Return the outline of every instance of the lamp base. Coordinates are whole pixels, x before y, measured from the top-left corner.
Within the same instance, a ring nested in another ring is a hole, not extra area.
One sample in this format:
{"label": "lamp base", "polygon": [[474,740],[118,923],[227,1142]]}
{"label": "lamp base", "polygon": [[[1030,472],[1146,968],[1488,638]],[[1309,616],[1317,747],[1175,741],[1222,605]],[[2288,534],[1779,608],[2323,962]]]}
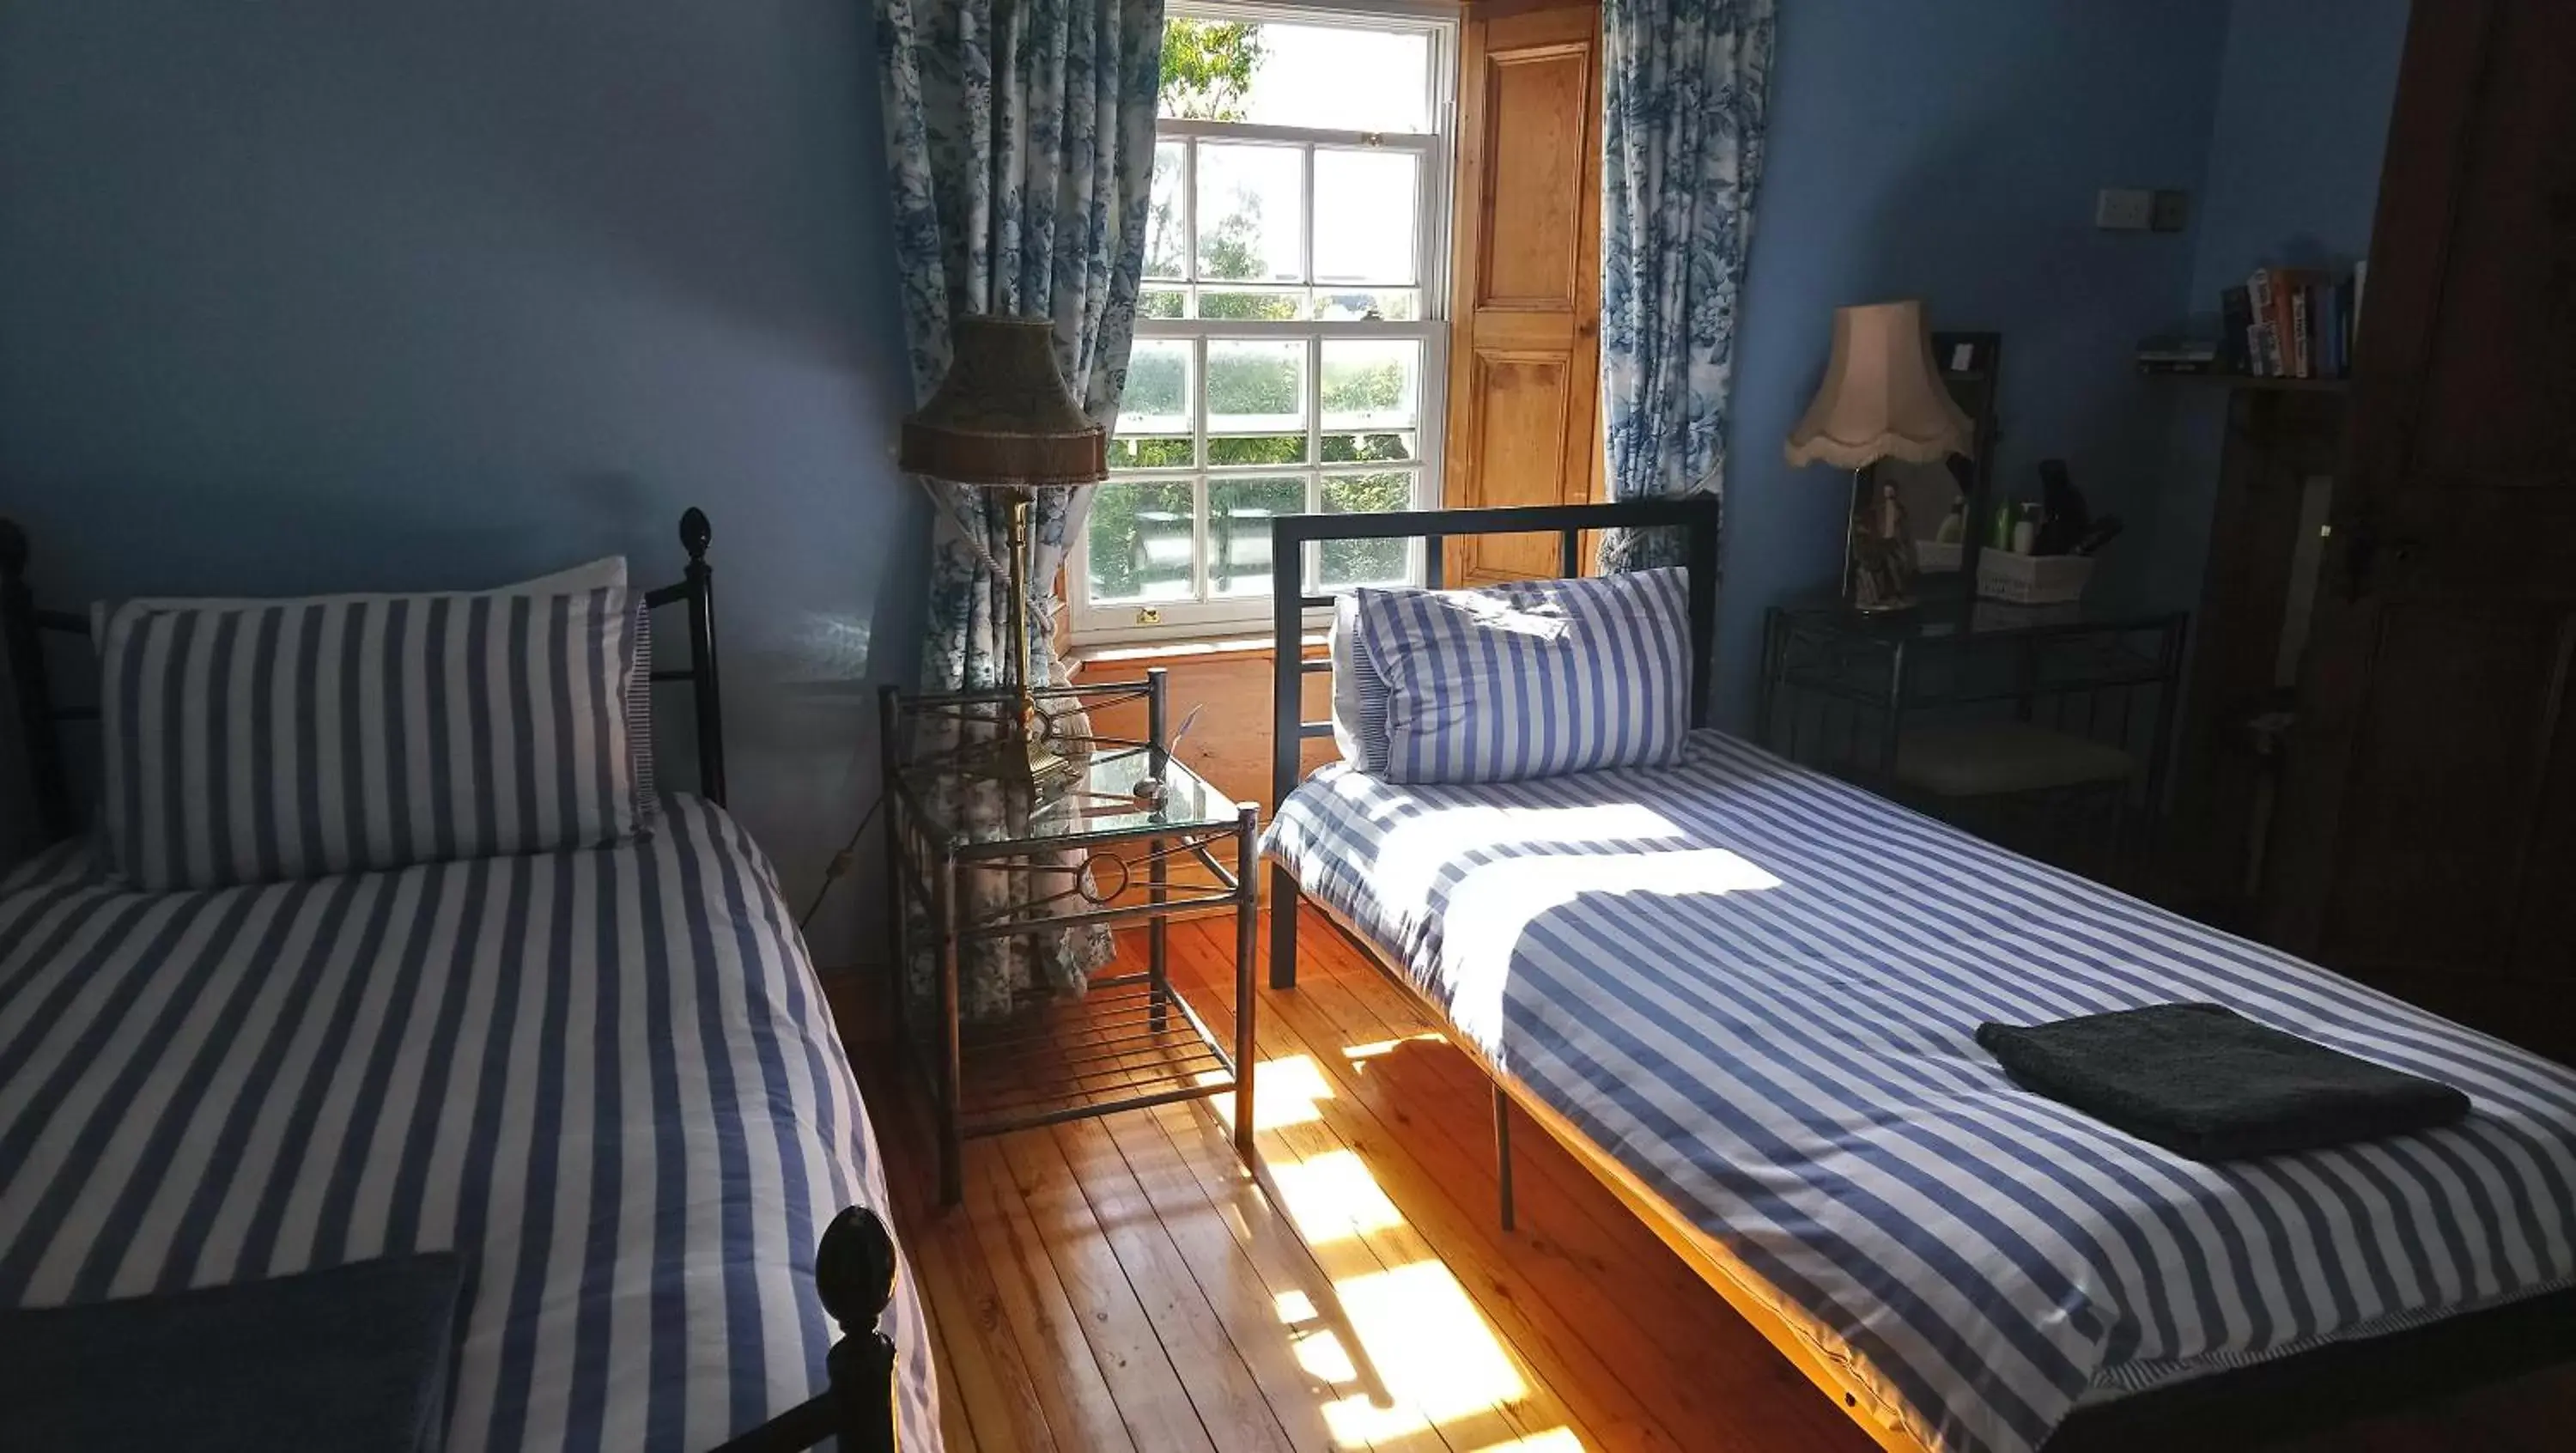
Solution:
{"label": "lamp base", "polygon": [[1032,491],[1017,488],[1009,495],[1007,519],[1008,576],[1013,670],[1006,685],[1017,689],[1017,698],[1003,724],[1004,732],[966,770],[1010,784],[1026,784],[1035,795],[1065,785],[1075,774],[1076,764],[1054,751],[1047,743],[1031,686],[1032,672],[1029,632],[1028,582],[1031,571],[1030,516],[1034,501]]}
{"label": "lamp base", "polygon": [[1034,795],[1044,795],[1068,785],[1077,773],[1078,764],[1054,750],[1042,736],[1029,730],[1037,715],[1032,698],[1024,696],[1003,723],[1000,735],[990,741],[967,748],[957,760],[956,771],[965,776],[998,782],[1007,787],[1024,787]]}
{"label": "lamp base", "polygon": [[1842,592],[1849,609],[1866,616],[1890,615],[1915,608],[1912,590],[1918,572],[1901,507],[1893,502],[1892,491],[1885,509],[1880,508],[1872,481],[1873,466],[1853,470],[1850,507],[1846,515]]}
{"label": "lamp base", "polygon": [[1077,764],[1055,751],[1041,739],[1014,734],[997,745],[996,758],[1007,761],[1010,781],[1028,781],[1036,790],[1049,791],[1068,784],[1077,771]]}

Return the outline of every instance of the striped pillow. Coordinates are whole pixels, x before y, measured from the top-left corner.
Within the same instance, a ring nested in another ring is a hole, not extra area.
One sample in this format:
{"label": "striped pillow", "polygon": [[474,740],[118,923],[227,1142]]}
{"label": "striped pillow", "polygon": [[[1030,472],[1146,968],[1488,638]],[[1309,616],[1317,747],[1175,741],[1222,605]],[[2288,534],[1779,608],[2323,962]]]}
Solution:
{"label": "striped pillow", "polygon": [[1466,591],[1361,588],[1357,593],[1358,644],[1387,689],[1385,779],[1401,783],[1508,781],[1678,760],[1689,728],[1691,669],[1685,571],[1665,568],[1590,579],[1513,582]]}
{"label": "striped pillow", "polygon": [[1386,762],[1386,684],[1370,661],[1357,629],[1355,594],[1346,591],[1335,598],[1335,617],[1327,640],[1331,668],[1334,735],[1339,756],[1367,774],[1383,776]]}
{"label": "striped pillow", "polygon": [[238,602],[192,608],[131,601],[111,615],[100,651],[109,864],[118,878],[150,892],[304,878],[454,859],[605,845],[634,835],[640,819],[626,720],[637,612],[632,591],[608,586],[568,595],[462,594]]}

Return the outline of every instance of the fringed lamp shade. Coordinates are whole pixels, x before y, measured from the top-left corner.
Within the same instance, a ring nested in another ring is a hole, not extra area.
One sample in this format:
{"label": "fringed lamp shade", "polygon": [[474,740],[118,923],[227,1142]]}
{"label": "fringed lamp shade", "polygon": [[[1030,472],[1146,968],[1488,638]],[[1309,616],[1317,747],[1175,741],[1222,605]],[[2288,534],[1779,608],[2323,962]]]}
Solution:
{"label": "fringed lamp shade", "polygon": [[1820,462],[1858,470],[1885,458],[1925,464],[1973,451],[1972,426],[1940,378],[1918,301],[1902,301],[1836,309],[1829,364],[1815,397],[1786,442],[1786,460],[1794,466]]}
{"label": "fringed lamp shade", "polygon": [[1063,383],[1054,359],[1051,322],[969,315],[954,321],[951,363],[931,401],[903,421],[900,463],[905,471],[966,485],[992,487],[1090,484],[1107,477],[1106,431],[1091,423]]}

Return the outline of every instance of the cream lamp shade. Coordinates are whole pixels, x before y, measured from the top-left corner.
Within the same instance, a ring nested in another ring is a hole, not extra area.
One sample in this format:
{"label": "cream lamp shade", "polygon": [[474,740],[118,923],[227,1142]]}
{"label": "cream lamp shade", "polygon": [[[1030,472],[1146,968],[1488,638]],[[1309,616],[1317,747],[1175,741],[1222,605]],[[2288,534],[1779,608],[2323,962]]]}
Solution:
{"label": "cream lamp shade", "polygon": [[1855,471],[1883,459],[1935,464],[1953,454],[1971,454],[1973,427],[1940,378],[1919,302],[1910,300],[1839,308],[1835,311],[1829,364],[1812,402],[1785,442],[1786,461],[1797,466],[1820,462]]}

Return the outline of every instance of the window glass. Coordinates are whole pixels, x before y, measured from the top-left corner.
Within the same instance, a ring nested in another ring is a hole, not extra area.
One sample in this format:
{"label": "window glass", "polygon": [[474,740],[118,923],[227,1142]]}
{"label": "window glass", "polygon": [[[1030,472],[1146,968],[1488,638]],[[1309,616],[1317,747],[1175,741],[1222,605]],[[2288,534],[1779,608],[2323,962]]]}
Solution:
{"label": "window glass", "polygon": [[[1124,395],[1108,450],[1111,473],[1085,522],[1070,586],[1076,633],[1239,628],[1264,614],[1278,574],[1270,557],[1270,524],[1284,513],[1375,512],[1416,507],[1439,467],[1439,382],[1443,366],[1439,246],[1451,152],[1436,74],[1454,57],[1447,23],[1313,9],[1291,24],[1193,12],[1188,0],[1173,0],[1166,21],[1161,99],[1136,327]],[[1401,540],[1328,542],[1307,557],[1321,588],[1419,579],[1421,550]]]}
{"label": "window glass", "polygon": [[1421,132],[1429,130],[1432,56],[1429,36],[1422,32],[1175,16],[1166,22],[1161,113],[1167,117],[1354,131]]}
{"label": "window glass", "polygon": [[1193,593],[1193,486],[1188,482],[1113,482],[1099,486],[1085,524],[1089,594],[1094,601],[1152,601],[1188,599]]}

